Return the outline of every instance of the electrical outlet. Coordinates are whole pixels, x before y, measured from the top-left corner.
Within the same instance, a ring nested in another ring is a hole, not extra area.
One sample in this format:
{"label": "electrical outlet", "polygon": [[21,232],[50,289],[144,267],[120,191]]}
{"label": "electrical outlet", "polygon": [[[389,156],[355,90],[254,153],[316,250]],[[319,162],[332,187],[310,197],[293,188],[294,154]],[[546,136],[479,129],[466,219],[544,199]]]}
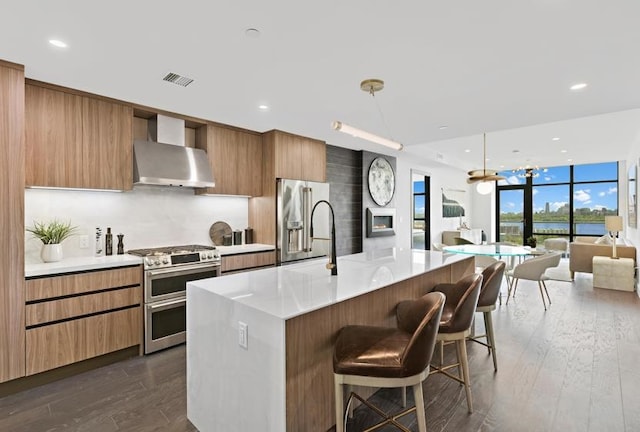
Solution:
{"label": "electrical outlet", "polygon": [[238,327],[239,331],[238,336],[239,337],[238,342],[240,346],[246,349],[248,349],[248,326],[247,324],[240,321],[238,323]]}
{"label": "electrical outlet", "polygon": [[87,235],[80,235],[79,238],[79,247],[83,249],[85,249],[89,247],[89,236]]}

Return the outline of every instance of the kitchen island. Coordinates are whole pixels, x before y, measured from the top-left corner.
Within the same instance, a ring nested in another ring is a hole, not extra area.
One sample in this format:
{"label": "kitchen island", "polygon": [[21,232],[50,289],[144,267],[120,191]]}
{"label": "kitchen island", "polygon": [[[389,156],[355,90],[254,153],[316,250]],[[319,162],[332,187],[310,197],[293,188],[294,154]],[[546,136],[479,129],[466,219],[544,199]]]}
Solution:
{"label": "kitchen island", "polygon": [[338,259],[338,275],[333,277],[325,267],[326,259],[318,259],[285,266],[190,282],[187,291],[187,416],[200,432],[229,431],[327,431],[335,422],[332,358],[333,344],[339,328],[351,324],[395,326],[395,307],[399,301],[420,297],[438,283],[452,282],[474,271],[474,257],[435,252],[395,249],[386,249],[373,252],[343,256]]}

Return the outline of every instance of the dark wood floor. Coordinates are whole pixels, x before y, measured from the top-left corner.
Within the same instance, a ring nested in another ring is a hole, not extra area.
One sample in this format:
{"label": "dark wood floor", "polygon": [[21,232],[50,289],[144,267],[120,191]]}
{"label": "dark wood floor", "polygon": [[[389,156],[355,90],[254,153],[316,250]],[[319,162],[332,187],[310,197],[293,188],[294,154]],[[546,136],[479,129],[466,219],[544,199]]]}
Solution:
{"label": "dark wood floor", "polygon": [[[547,284],[553,303],[549,310],[544,312],[535,282],[521,281],[516,301],[493,312],[498,346],[499,371],[494,374],[491,359],[484,347],[468,342],[475,413],[468,415],[463,390],[457,383],[439,375],[429,376],[424,385],[428,431],[640,431],[640,301],[636,294],[591,288],[591,276],[578,274],[575,283],[552,281]],[[135,358],[0,399],[0,431],[91,431],[196,431],[186,418],[185,347],[181,346],[148,356]],[[399,390],[380,390],[372,399],[387,408],[399,409]],[[348,430],[357,431],[376,420],[370,412],[359,408]],[[416,431],[415,417],[412,413],[402,421]],[[453,358],[452,347],[446,347],[446,357]]]}

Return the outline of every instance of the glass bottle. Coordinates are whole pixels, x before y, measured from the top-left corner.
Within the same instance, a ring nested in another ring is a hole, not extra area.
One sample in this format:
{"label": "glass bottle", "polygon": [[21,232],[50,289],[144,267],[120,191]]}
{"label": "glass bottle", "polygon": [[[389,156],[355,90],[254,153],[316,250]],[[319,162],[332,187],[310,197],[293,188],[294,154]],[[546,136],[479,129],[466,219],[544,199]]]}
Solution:
{"label": "glass bottle", "polygon": [[113,254],[113,241],[112,236],[111,229],[112,228],[108,227],[107,232],[105,236],[105,255],[109,256]]}

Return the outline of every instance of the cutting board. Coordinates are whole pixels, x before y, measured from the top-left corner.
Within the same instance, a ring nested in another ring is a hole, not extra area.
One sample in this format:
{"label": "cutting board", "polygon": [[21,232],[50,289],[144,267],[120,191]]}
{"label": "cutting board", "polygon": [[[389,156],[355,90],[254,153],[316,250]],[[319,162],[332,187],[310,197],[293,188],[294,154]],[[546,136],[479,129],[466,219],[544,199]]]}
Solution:
{"label": "cutting board", "polygon": [[219,246],[223,245],[223,236],[232,235],[232,229],[226,222],[218,221],[213,223],[209,231],[209,235],[214,245]]}

